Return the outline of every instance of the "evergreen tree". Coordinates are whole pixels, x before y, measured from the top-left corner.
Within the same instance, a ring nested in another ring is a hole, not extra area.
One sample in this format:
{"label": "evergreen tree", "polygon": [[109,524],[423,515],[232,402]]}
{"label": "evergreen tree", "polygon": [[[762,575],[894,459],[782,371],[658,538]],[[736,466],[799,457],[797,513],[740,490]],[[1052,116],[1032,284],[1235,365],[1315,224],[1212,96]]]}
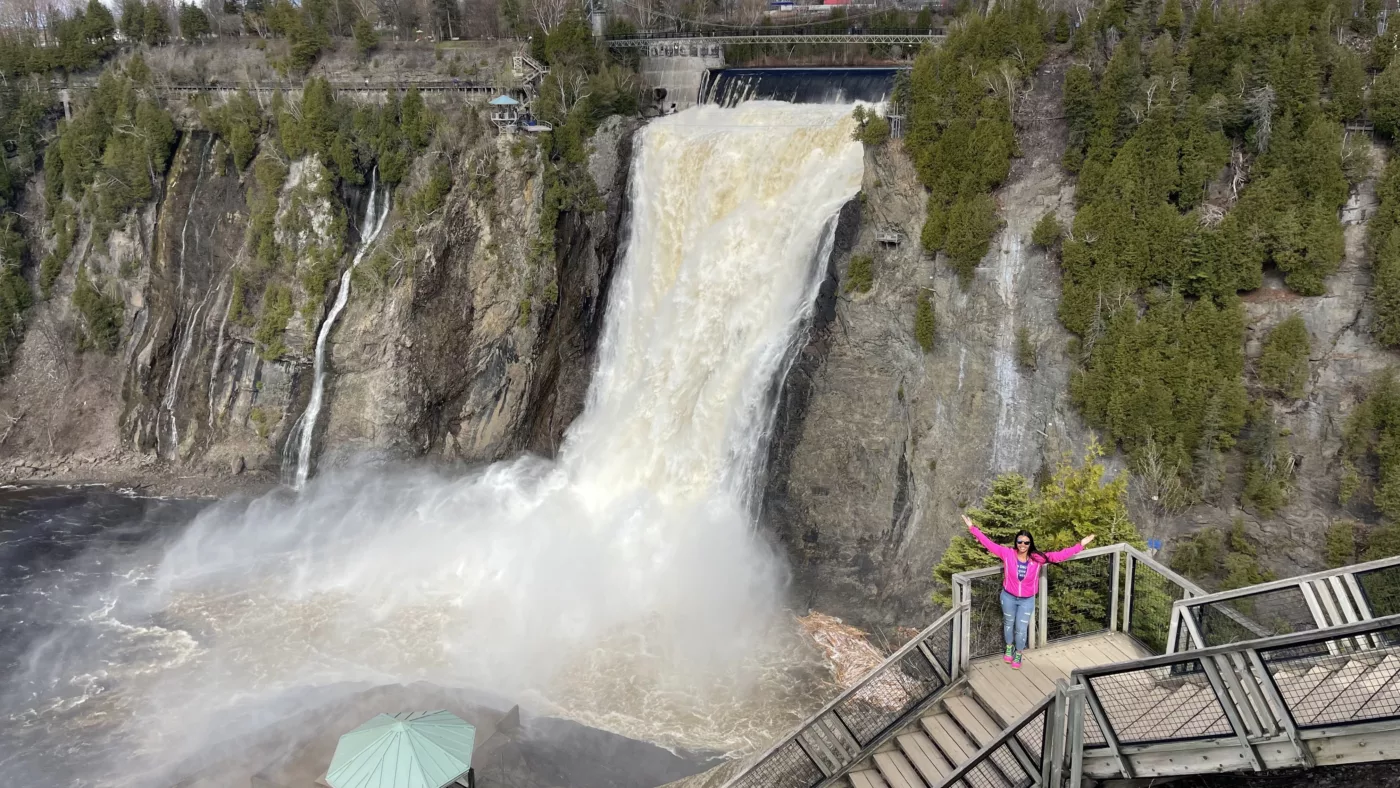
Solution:
{"label": "evergreen tree", "polygon": [[1310,338],[1305,324],[1301,316],[1295,312],[1272,329],[1265,340],[1258,366],[1258,376],[1261,383],[1270,390],[1293,399],[1301,398],[1308,375],[1308,366],[1310,351]]}
{"label": "evergreen tree", "polygon": [[1331,74],[1329,85],[1329,110],[1332,117],[1344,122],[1355,121],[1361,117],[1365,109],[1364,91],[1367,78],[1362,60],[1359,56],[1347,49],[1338,48]]}
{"label": "evergreen tree", "polygon": [[199,40],[211,32],[210,22],[203,9],[198,6],[192,4],[180,3],[178,17],[181,36],[188,40]]}
{"label": "evergreen tree", "polygon": [[[1035,524],[1036,513],[1027,479],[1018,474],[1009,473],[997,476],[979,508],[967,512],[969,516],[983,533],[995,542],[1011,545],[1018,530],[1031,530]],[[996,564],[997,559],[989,553],[969,534],[962,532],[951,540],[942,558],[933,571],[938,585],[934,601],[945,605],[949,603],[951,591],[951,578],[953,574]]]}
{"label": "evergreen tree", "polygon": [[1400,58],[1391,61],[1374,81],[1371,91],[1371,116],[1376,132],[1389,139],[1395,139],[1400,128]]}
{"label": "evergreen tree", "polygon": [[925,353],[931,352],[934,346],[936,330],[936,319],[933,303],[926,292],[921,291],[916,298],[916,307],[914,331],[916,340]]}

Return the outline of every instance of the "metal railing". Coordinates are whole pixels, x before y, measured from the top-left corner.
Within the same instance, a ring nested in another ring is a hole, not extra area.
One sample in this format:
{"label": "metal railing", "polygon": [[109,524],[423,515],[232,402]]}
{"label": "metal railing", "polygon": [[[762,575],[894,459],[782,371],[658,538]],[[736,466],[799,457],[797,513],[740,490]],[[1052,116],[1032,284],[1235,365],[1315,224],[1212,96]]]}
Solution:
{"label": "metal railing", "polygon": [[[806,721],[797,731],[753,760],[752,764],[724,785],[729,788],[818,788],[846,773],[907,724],[916,719],[965,673],[972,659],[1002,652],[1003,645],[1000,600],[1002,567],[997,566],[953,575],[953,607],[859,682]],[[1118,544],[1083,551],[1064,563],[1047,566],[1041,574],[1038,610],[1032,644],[1115,630],[1147,633],[1167,631],[1173,598],[1205,592],[1129,544]],[[988,749],[1002,774],[1033,761],[1038,774],[1042,769],[1046,717],[1029,715],[1008,730],[1019,740]],[[981,785],[975,772],[964,777],[968,786]],[[1137,637],[1156,654],[1152,638]]]}
{"label": "metal railing", "polygon": [[943,29],[884,30],[867,32],[852,30],[837,32],[823,30],[821,25],[813,25],[809,28],[783,29],[779,28],[715,31],[644,31],[607,37],[607,46],[611,48],[647,48],[655,44],[668,44],[698,42],[717,44],[791,44],[796,43],[819,44],[917,44],[929,41],[938,41],[946,37]]}
{"label": "metal railing", "polygon": [[[1123,631],[1136,639],[1153,654],[1168,653],[1174,600],[1206,595],[1203,589],[1136,548],[1122,543],[1083,551],[1064,563],[1048,565],[1041,571],[1036,611],[1028,641],[1032,648],[1056,641],[1100,632]],[[972,659],[1002,652],[1004,644],[1000,599],[1002,567],[996,566],[952,575],[954,607],[969,611],[962,623],[959,663],[963,670]]]}
{"label": "metal railing", "polygon": [[1190,760],[1200,772],[1312,765],[1311,752],[1305,742],[1310,730],[1325,736],[1345,735],[1347,726],[1374,725],[1385,720],[1400,730],[1400,614],[1313,630],[1073,671],[1071,688],[1084,693],[1084,713],[1067,715],[1066,737],[1082,742],[1082,747],[1068,746],[1071,785],[1079,785],[1086,757],[1097,757],[1113,766],[1092,776],[1151,777],[1165,772],[1140,773],[1141,763],[1160,769],[1162,750],[1181,752],[1184,744],[1195,743]]}
{"label": "metal railing", "polygon": [[1170,638],[1174,650],[1209,647],[1280,635],[1320,630],[1400,612],[1400,556],[1398,556],[1217,593],[1183,598],[1173,603]]}
{"label": "metal railing", "polygon": [[915,717],[954,681],[958,673],[954,662],[957,610],[945,614],[892,655],[856,685],[815,714],[790,737],[778,743],[726,784],[733,788],[813,788],[865,758],[893,732]]}
{"label": "metal railing", "polygon": [[1005,728],[999,735],[976,752],[971,758],[959,765],[945,779],[941,785],[963,788],[1005,788],[1009,786],[1026,786],[1043,785],[1049,782],[1053,753],[1045,750],[1056,714],[1063,715],[1062,702],[1052,693]]}

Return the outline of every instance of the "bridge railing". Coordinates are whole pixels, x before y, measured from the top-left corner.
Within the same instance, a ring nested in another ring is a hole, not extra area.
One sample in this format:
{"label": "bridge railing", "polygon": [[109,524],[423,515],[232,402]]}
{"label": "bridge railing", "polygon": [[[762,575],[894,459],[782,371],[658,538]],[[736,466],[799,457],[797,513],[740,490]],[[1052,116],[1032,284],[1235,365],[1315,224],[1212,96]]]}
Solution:
{"label": "bridge railing", "polygon": [[[1188,759],[1196,771],[1225,771],[1313,765],[1311,753],[1304,740],[1312,734],[1334,736],[1351,727],[1386,725],[1400,729],[1400,614],[1314,631],[1291,634],[1073,671],[1071,689],[1083,688],[1085,712],[1066,717],[1071,785],[1079,785],[1086,757],[1106,760],[1115,766],[1089,776],[1145,777],[1179,772]],[[1177,757],[1173,766],[1160,756],[1165,749],[1180,757],[1191,742],[1191,758]]]}
{"label": "bridge railing", "polygon": [[[1031,648],[1078,636],[1121,630],[1138,640],[1155,655],[1171,651],[1169,629],[1174,601],[1205,594],[1204,590],[1133,546],[1121,543],[1083,551],[1064,563],[1047,565],[1041,573],[1035,617],[1028,637]],[[952,578],[954,606],[966,608],[959,657],[960,670],[965,670],[972,659],[1002,652],[1004,642],[1000,599],[1002,567],[997,566],[955,574]]]}
{"label": "bridge railing", "polygon": [[751,765],[725,784],[727,788],[815,788],[867,757],[896,730],[914,718],[951,685],[957,676],[954,655],[960,610],[949,611],[889,657],[861,681],[811,717],[793,734],[758,757]]}
{"label": "bridge railing", "polygon": [[793,28],[779,27],[694,31],[652,30],[606,35],[607,42],[662,40],[674,40],[700,38],[738,38],[788,36],[834,35],[907,36],[942,36],[947,34],[944,28],[894,28],[874,30],[864,30],[853,27],[839,30],[817,23]]}
{"label": "bridge railing", "polygon": [[1400,556],[1383,559],[1212,594],[1183,598],[1173,603],[1171,629],[1175,650],[1209,647],[1273,636],[1321,630],[1400,612]]}

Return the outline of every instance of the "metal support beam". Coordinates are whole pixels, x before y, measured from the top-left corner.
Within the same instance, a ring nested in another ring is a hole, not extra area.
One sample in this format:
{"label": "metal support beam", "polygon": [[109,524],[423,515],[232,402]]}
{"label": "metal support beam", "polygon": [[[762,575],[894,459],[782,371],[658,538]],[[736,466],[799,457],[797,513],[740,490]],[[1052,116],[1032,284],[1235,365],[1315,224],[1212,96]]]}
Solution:
{"label": "metal support beam", "polygon": [[1245,653],[1254,672],[1259,686],[1274,713],[1275,718],[1293,745],[1298,756],[1310,769],[1314,764],[1311,751],[1300,737],[1290,711],[1276,684],[1256,650],[1248,649]]}
{"label": "metal support beam", "polygon": [[[1135,775],[1127,759],[1122,753],[1116,734],[1110,724],[1107,716],[1092,686],[1092,680],[1086,678],[1083,685],[1086,689],[1085,696],[1103,736],[1107,747],[1111,755],[1119,764],[1120,775],[1125,779],[1133,779]],[[1083,751],[1081,746],[1077,751]],[[1082,752],[1078,756],[1082,759]]]}
{"label": "metal support beam", "polygon": [[1238,707],[1227,691],[1219,671],[1215,657],[1207,657],[1200,661],[1209,679],[1218,701],[1222,707],[1244,753],[1255,771],[1263,771],[1264,767],[1250,740],[1249,731],[1242,721]]}
{"label": "metal support beam", "polygon": [[[1068,690],[1068,706],[1069,724],[1067,730],[1068,739],[1067,743],[1071,758],[1068,788],[1079,788],[1082,780],[1084,751],[1083,742],[1083,720],[1087,693],[1084,685],[1076,684]],[[1126,770],[1126,762],[1120,758],[1120,762]],[[1061,788],[1057,785],[1052,788]]]}
{"label": "metal support beam", "polygon": [[[1042,781],[1052,788],[1060,788],[1064,779],[1064,764],[1067,737],[1074,726],[1067,718],[1067,702],[1070,689],[1064,679],[1057,679],[1054,703],[1045,730],[1045,742],[1042,748]],[[1081,729],[1080,735],[1082,739],[1082,704],[1077,724]],[[1081,699],[1083,691],[1081,686],[1077,691]]]}

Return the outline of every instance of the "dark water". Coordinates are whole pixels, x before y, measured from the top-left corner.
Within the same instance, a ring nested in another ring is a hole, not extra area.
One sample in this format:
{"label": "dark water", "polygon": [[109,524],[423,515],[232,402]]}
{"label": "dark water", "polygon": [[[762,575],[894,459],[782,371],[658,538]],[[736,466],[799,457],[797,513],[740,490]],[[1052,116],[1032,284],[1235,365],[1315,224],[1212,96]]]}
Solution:
{"label": "dark water", "polygon": [[[377,692],[381,703],[409,702],[414,707],[475,708],[474,725],[495,720],[512,701],[491,698],[479,691],[387,684],[375,689],[307,686],[288,692],[286,708],[296,713],[260,717],[268,737],[281,737],[270,745],[251,736],[231,740],[196,758],[164,763],[163,752],[141,752],[140,728],[119,721],[143,719],[141,691],[156,676],[177,674],[220,634],[168,621],[159,607],[146,604],[155,566],[166,549],[211,502],[149,498],[100,487],[0,487],[0,786],[7,788],[89,788],[93,786],[163,786],[211,770],[225,778],[208,785],[247,784],[248,773],[235,775],[240,768],[284,761],[286,774],[327,762],[326,741],[304,738],[288,756],[287,737],[315,727],[300,717],[325,725],[326,714],[356,714],[353,703]],[[519,733],[487,756],[479,774],[483,788],[583,785],[620,788],[645,788],[696,773],[713,764],[710,754],[673,752],[573,722],[529,715]],[[159,765],[125,773],[138,754]],[[225,501],[218,506],[242,511],[247,502]],[[236,702],[225,713],[237,717]]]}
{"label": "dark water", "polygon": [[796,103],[845,103],[862,102],[877,103],[887,99],[892,89],[898,69],[890,68],[732,68],[712,70],[706,85],[702,87],[701,102],[730,106],[749,100],[775,100]]}
{"label": "dark water", "polygon": [[[128,647],[96,612],[102,608],[102,593],[125,582],[139,552],[178,532],[207,503],[196,501],[155,499],[103,488],[11,487],[0,489],[0,772],[9,775],[6,785],[26,785],[24,775],[45,774],[43,785],[70,785],[104,746],[96,737],[77,737],[60,732],[84,702],[113,690],[113,672],[108,669],[123,658],[117,649]],[[76,675],[64,675],[60,666],[75,663],[90,669]]]}

